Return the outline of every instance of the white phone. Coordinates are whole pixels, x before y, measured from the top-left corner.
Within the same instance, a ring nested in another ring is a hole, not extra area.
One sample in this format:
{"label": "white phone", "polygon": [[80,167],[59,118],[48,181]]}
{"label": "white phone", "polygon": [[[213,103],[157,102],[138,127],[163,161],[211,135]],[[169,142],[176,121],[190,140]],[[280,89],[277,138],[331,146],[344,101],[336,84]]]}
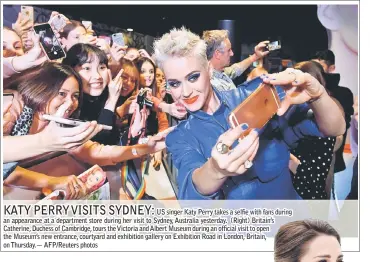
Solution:
{"label": "white phone", "polygon": [[53,26],[55,30],[60,31],[65,27],[67,23],[66,18],[62,15],[59,14],[55,16],[51,19],[50,24],[51,25]]}
{"label": "white phone", "polygon": [[33,24],[34,21],[34,11],[33,7],[29,6],[21,6],[21,13],[23,20],[28,20],[32,21]]}
{"label": "white phone", "polygon": [[[45,115],[47,114],[43,115],[43,118],[49,121],[54,121],[60,124],[63,124],[63,127],[69,127],[78,126],[82,124],[86,123],[86,121],[77,119],[65,118],[49,115]],[[112,130],[112,126],[102,125],[104,130]]]}
{"label": "white phone", "polygon": [[126,45],[125,42],[124,37],[122,33],[116,33],[112,35],[112,39],[113,43],[115,43],[121,46],[125,46]]}

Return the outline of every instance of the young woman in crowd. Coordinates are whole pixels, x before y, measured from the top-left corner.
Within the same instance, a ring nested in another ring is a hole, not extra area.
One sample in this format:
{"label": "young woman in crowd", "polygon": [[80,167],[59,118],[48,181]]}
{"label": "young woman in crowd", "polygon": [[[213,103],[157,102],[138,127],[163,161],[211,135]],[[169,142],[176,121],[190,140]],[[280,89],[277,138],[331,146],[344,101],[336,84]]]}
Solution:
{"label": "young woman in crowd", "polygon": [[[174,99],[184,104],[191,117],[181,123],[166,137],[166,144],[175,165],[178,170],[179,199],[300,199],[293,186],[288,166],[290,153],[290,149],[298,140],[307,136],[335,136],[343,134],[345,130],[345,122],[339,107],[326,92],[324,87],[312,76],[299,70],[290,69],[280,73],[259,78],[246,83],[234,90],[226,92],[219,92],[212,88],[210,81],[210,72],[206,55],[206,43],[197,35],[183,28],[174,29],[155,42],[154,46],[156,62],[165,74]],[[231,130],[228,121],[229,114],[263,82],[274,85],[279,85],[287,90],[287,97],[282,102],[277,115],[261,130],[253,130],[243,139],[238,144],[238,138],[250,128],[244,123]],[[305,119],[293,125],[283,115],[291,104],[300,104],[307,102],[314,113],[315,119]]]}
{"label": "young woman in crowd", "polygon": [[319,220],[304,220],[302,221],[293,221],[281,226],[275,237],[274,252],[275,262],[343,262],[343,255],[341,251],[341,239],[338,233],[328,222]]}
{"label": "young woman in crowd", "polygon": [[[291,166],[294,174],[293,177],[293,183],[296,190],[303,199],[327,199],[328,197],[325,189],[327,176],[329,171],[333,156],[333,152],[336,139],[335,137],[307,137],[299,141],[298,146],[291,151],[293,156]],[[313,60],[296,64],[295,68],[311,75],[317,79],[321,85],[325,87],[324,71],[321,65]],[[301,107],[301,110],[297,111],[295,115],[292,115],[292,119],[304,117],[311,118],[314,116],[310,114],[309,105],[305,107]],[[338,106],[343,110],[338,102]],[[331,93],[327,90],[325,91],[329,93]]]}
{"label": "young woman in crowd", "polygon": [[[8,127],[3,135],[8,136],[30,135],[42,132],[50,123],[42,117],[44,114],[55,115],[62,106],[64,112],[60,115],[64,118],[75,117],[76,119],[79,109],[82,91],[82,81],[80,77],[73,69],[68,66],[56,63],[46,63],[43,65],[24,72],[9,86],[13,89],[3,91],[14,94],[14,100],[11,107],[18,107],[11,110],[12,114],[3,125]],[[89,141],[68,152],[73,155],[78,159],[89,164],[97,164],[101,166],[109,165],[113,165],[129,159],[138,158],[151,153],[161,150],[165,147],[164,142],[159,142],[167,134],[165,133],[150,138],[147,145],[139,145],[131,147],[111,146],[105,146]],[[70,177],[54,178],[16,167],[12,173],[4,181],[4,185],[11,186],[20,186],[36,190],[39,190],[44,187],[51,187],[53,190],[58,189],[63,189],[67,191],[70,196],[78,198],[82,189],[74,177]],[[22,147],[15,138],[13,146],[20,148]]]}
{"label": "young woman in crowd", "polygon": [[[151,59],[145,57],[141,57],[134,61],[137,67],[140,74],[140,89],[150,89],[152,94],[147,97],[152,100],[158,97],[158,92],[156,84],[156,66]],[[167,117],[164,112],[157,112],[150,110],[147,117],[146,132],[150,135],[154,134],[163,130],[167,129],[169,125]],[[160,165],[162,161],[162,152],[157,152],[154,156],[155,161],[154,166],[156,167]]]}
{"label": "young woman in crowd", "polygon": [[4,26],[3,29],[3,56],[4,58],[24,55],[23,44],[20,36],[13,30],[9,28]]}
{"label": "young woman in crowd", "polygon": [[[77,44],[70,48],[65,59],[64,59],[62,63],[73,67],[80,76],[82,80],[83,92],[83,100],[79,119],[88,121],[97,120],[98,123],[114,127],[116,121],[115,112],[116,105],[119,98],[122,86],[121,71],[113,81],[112,76],[108,66],[108,59],[105,53],[97,47],[89,44]],[[108,131],[104,130],[94,138],[94,141],[105,144],[114,145],[118,144],[117,137],[112,136],[112,131]]]}
{"label": "young woman in crowd", "polygon": [[85,43],[95,45],[97,41],[97,39],[98,38],[87,35],[87,31],[83,24],[78,21],[70,20],[69,20],[67,24],[63,29],[63,30],[59,32],[61,39],[61,43],[66,51],[67,51],[73,46],[76,44],[81,43]]}

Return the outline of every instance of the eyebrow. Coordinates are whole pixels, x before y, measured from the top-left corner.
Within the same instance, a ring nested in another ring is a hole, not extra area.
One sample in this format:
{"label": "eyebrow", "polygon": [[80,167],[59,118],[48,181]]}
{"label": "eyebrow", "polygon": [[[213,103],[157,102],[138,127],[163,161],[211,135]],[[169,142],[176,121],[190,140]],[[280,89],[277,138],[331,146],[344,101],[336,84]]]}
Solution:
{"label": "eyebrow", "polygon": [[[185,78],[186,78],[192,74],[197,72],[201,72],[199,70],[195,70],[191,72],[186,75]],[[177,81],[179,80],[173,79],[166,79],[169,81]]]}
{"label": "eyebrow", "polygon": [[331,256],[329,255],[321,255],[314,257],[315,258],[331,258]]}

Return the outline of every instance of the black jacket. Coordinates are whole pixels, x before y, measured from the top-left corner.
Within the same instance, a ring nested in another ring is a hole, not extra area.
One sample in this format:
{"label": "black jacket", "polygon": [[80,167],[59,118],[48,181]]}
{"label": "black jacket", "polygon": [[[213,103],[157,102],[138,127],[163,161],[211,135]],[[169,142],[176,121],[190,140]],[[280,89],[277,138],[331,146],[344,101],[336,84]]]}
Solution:
{"label": "black jacket", "polygon": [[326,87],[329,92],[331,96],[338,100],[343,108],[345,115],[346,127],[346,131],[343,137],[343,141],[341,147],[335,152],[336,158],[334,170],[335,173],[345,170],[346,168],[343,156],[343,152],[347,135],[347,131],[350,126],[351,117],[354,113],[353,105],[354,103],[354,99],[352,91],[348,88],[340,86],[339,85],[340,78],[340,74],[325,74],[324,76],[326,83]]}

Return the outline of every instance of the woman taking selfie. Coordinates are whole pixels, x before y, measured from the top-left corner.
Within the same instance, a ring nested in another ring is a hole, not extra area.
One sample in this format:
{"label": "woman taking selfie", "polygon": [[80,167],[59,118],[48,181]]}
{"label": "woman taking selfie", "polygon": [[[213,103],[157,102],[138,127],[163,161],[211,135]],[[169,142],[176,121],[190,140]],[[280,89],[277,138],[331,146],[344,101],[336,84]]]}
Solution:
{"label": "woman taking selfie", "polygon": [[[226,92],[219,92],[211,87],[209,69],[206,54],[206,44],[200,37],[183,28],[174,29],[155,42],[154,46],[156,62],[163,71],[174,99],[183,103],[190,114],[188,120],[182,121],[166,139],[166,144],[176,166],[178,170],[179,199],[300,199],[293,187],[288,166],[291,147],[301,138],[307,136],[336,136],[344,133],[345,125],[344,119],[338,106],[328,95],[323,87],[313,77],[298,70],[288,70],[251,81],[236,89]],[[234,129],[230,129],[228,118],[231,112],[251,94],[262,81],[268,84],[279,85],[286,90],[287,96],[278,111],[279,116],[284,114],[291,104],[300,104],[309,102],[316,118],[312,120],[304,120],[291,126],[285,117],[276,116],[261,130],[253,130],[237,144],[238,138],[248,129],[248,125],[244,123]],[[257,48],[255,52],[264,52]]]}

